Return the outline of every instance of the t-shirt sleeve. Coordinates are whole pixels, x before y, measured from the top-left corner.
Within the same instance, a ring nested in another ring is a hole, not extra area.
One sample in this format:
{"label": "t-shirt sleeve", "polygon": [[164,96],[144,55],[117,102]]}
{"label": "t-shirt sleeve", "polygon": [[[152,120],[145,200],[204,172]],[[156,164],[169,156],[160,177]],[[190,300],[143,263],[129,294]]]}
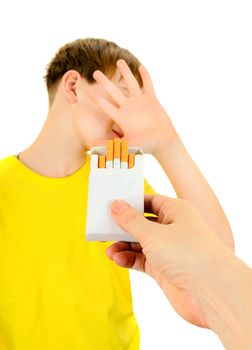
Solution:
{"label": "t-shirt sleeve", "polygon": [[[145,178],[144,180],[144,193],[147,194],[158,194],[151,186]],[[158,217],[155,214],[147,213],[144,212],[144,216],[147,217]]]}

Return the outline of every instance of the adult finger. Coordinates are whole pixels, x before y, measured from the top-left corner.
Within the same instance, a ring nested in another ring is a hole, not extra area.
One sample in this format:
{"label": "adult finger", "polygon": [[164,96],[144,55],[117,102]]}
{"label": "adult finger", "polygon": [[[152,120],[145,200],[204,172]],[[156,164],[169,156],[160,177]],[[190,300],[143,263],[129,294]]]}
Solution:
{"label": "adult finger", "polygon": [[140,244],[136,242],[130,242],[118,241],[120,242],[116,242],[109,246],[106,250],[107,255],[110,257],[112,257],[115,253],[125,251],[130,251],[141,252],[142,250],[142,248]]}
{"label": "adult finger", "polygon": [[149,221],[139,212],[134,208],[129,205],[129,204],[122,200],[117,200],[112,203],[111,209],[111,213],[113,218],[117,225],[134,237],[141,243],[141,240],[145,237],[143,236],[149,235],[152,228],[153,223]]}
{"label": "adult finger", "polygon": [[143,272],[145,272],[145,263],[146,259],[144,254],[142,253],[135,252],[129,251],[125,251],[123,252],[119,252],[114,255],[113,258],[117,265],[122,266],[120,267],[130,268]]}
{"label": "adult finger", "polygon": [[[111,260],[115,261],[116,264],[122,267],[135,269],[136,270],[140,271],[145,272],[145,263],[146,259],[144,255],[141,251],[135,250],[137,251],[131,250],[126,250],[128,246],[129,249],[130,244],[126,242],[116,242],[116,243],[106,249],[106,253]],[[141,245],[139,245],[138,250],[140,246]]]}
{"label": "adult finger", "polygon": [[[144,211],[147,213],[152,213],[158,216],[158,220],[157,218],[158,223],[163,223],[167,224],[173,222],[179,211],[178,208],[180,205],[181,200],[173,198],[163,195],[149,194],[145,194],[144,199]],[[164,221],[165,218],[165,223]]]}
{"label": "adult finger", "polygon": [[145,212],[154,214],[158,216],[162,207],[165,205],[168,210],[169,206],[170,208],[174,207],[175,203],[176,203],[176,199],[163,195],[155,194],[145,194],[144,197],[144,210]]}

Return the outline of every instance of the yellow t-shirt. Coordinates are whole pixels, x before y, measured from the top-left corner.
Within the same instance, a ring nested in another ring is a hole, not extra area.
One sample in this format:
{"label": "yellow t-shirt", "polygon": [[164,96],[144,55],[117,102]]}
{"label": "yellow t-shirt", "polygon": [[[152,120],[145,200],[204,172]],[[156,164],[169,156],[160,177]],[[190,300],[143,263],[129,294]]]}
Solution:
{"label": "yellow t-shirt", "polygon": [[[133,313],[129,274],[128,270],[118,266],[106,256],[105,250],[112,242],[86,242],[85,237],[85,227],[88,185],[88,177],[90,169],[90,158],[88,154],[83,166],[71,175],[61,178],[54,178],[41,175],[31,170],[13,155],[8,156],[0,161],[0,350],[133,350],[139,349],[140,338],[138,325]],[[145,193],[154,193],[154,191],[145,179]]]}

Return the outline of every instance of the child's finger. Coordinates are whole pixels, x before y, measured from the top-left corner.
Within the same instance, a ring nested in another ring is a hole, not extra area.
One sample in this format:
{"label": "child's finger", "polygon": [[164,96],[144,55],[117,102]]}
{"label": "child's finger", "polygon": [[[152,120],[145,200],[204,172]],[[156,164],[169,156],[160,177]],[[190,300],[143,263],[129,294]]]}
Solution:
{"label": "child's finger", "polygon": [[144,90],[146,93],[155,94],[154,87],[150,76],[147,70],[144,65],[141,64],[138,68],[140,74],[143,82]]}
{"label": "child's finger", "polygon": [[94,79],[104,88],[116,103],[120,106],[123,104],[126,98],[125,96],[115,84],[104,75],[101,71],[97,70],[93,72],[93,75]]}
{"label": "child's finger", "polygon": [[113,105],[113,104],[109,102],[103,97],[94,93],[93,91],[87,90],[86,92],[91,99],[109,116],[113,119],[113,121],[119,125],[120,127],[120,121],[118,117],[118,108]]}
{"label": "child's finger", "polygon": [[130,95],[137,95],[141,94],[141,90],[139,85],[136,79],[131,70],[124,59],[119,59],[116,63],[126,83],[130,93]]}

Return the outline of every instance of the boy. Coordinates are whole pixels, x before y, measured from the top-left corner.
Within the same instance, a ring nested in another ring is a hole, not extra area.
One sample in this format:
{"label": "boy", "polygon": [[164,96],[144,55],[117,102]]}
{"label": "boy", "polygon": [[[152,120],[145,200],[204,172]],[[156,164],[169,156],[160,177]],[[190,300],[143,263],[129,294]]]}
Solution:
{"label": "boy", "polygon": [[[0,348],[20,350],[43,349],[51,350],[110,349],[139,349],[139,329],[133,313],[128,271],[116,265],[106,257],[105,250],[112,242],[86,242],[84,238],[88,187],[89,157],[86,151],[100,142],[119,136],[129,140],[129,144],[139,146],[147,153],[151,153],[157,158],[173,185],[178,197],[185,198],[193,201],[226,244],[233,250],[232,234],[224,213],[211,189],[183,146],[169,118],[155,97],[148,74],[135,56],[111,42],[101,39],[86,38],[77,40],[62,47],[48,66],[45,78],[49,97],[49,112],[44,126],[33,144],[17,155],[10,155],[0,161]],[[154,193],[152,189],[145,180],[145,193]]]}

